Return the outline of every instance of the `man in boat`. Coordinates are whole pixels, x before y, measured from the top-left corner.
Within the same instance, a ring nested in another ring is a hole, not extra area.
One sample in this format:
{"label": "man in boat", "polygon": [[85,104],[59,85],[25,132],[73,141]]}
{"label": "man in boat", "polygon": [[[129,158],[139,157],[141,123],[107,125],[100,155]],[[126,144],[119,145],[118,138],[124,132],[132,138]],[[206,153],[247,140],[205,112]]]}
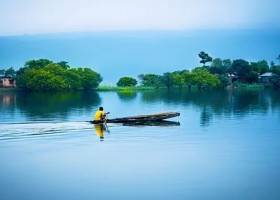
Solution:
{"label": "man in boat", "polygon": [[103,110],[103,107],[99,107],[99,110],[95,113],[94,120],[93,119],[94,123],[103,123],[105,119],[107,113],[108,115],[109,113],[110,112],[105,113]]}

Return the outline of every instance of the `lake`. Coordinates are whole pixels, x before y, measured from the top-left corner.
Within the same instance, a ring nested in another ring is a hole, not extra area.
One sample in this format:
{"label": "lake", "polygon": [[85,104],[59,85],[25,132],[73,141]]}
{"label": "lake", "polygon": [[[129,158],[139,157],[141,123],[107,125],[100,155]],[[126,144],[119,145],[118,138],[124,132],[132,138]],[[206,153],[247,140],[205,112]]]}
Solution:
{"label": "lake", "polygon": [[[272,200],[280,199],[280,91],[267,89],[257,90],[190,91],[180,89],[132,92],[87,92],[47,93],[16,91],[0,91],[0,172],[0,191],[2,200],[19,199],[63,200],[80,199],[173,199],[233,199]],[[103,106],[106,111],[110,111],[109,118],[172,111],[181,112],[180,116],[169,120],[179,123],[164,126],[127,126],[119,124],[108,124],[108,128],[101,139],[96,127],[86,121],[91,120],[99,106]]]}

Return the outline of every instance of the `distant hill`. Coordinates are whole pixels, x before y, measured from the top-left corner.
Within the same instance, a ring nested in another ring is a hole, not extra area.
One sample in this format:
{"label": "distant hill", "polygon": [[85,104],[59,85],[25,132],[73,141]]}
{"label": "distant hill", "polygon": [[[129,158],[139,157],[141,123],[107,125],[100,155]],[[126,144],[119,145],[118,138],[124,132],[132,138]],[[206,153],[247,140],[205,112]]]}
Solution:
{"label": "distant hill", "polygon": [[125,76],[131,76],[137,78],[137,75],[144,73],[152,73],[161,74],[165,72],[186,69],[192,69],[200,65],[198,55],[199,51],[204,51],[214,58],[231,59],[237,59],[241,58],[250,61],[266,60],[270,63],[272,61],[277,62],[276,58],[280,53],[280,30],[198,30],[194,31],[147,31],[135,32],[137,31],[70,33],[57,34],[35,35],[11,36],[0,37],[0,68],[6,68],[13,67],[16,69],[24,65],[27,60],[44,58],[56,61],[67,61],[71,66],[82,67],[90,67],[102,75],[104,78],[103,84],[115,84],[120,77]]}

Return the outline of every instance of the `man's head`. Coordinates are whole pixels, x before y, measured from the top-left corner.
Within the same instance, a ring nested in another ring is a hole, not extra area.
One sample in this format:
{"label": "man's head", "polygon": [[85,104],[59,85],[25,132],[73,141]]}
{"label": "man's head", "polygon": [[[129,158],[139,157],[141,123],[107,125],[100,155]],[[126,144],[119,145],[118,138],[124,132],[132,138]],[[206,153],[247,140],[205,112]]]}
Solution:
{"label": "man's head", "polygon": [[103,107],[99,107],[99,110],[102,111],[103,111]]}

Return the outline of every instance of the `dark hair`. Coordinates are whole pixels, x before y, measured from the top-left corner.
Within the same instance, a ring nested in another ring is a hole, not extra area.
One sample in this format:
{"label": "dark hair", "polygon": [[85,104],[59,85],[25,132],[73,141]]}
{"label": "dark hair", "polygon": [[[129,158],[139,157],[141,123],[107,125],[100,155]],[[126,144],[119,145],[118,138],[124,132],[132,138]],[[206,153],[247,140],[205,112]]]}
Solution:
{"label": "dark hair", "polygon": [[99,107],[99,110],[102,111],[103,111],[103,107]]}

